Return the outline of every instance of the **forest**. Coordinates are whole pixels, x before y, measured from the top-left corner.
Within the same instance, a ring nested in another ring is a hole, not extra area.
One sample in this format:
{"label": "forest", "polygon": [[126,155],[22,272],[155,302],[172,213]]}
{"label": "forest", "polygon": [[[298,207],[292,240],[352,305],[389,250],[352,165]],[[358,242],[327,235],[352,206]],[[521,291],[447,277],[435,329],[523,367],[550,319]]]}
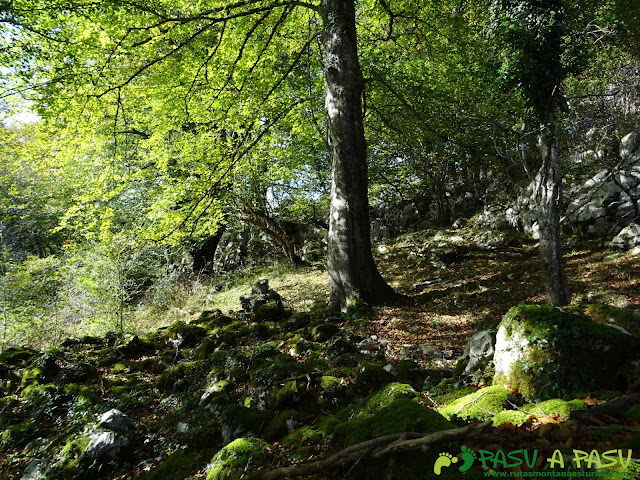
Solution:
{"label": "forest", "polygon": [[598,476],[602,478],[640,478],[640,155],[640,1],[634,0],[53,0],[0,0],[0,478],[10,480],[123,479],[452,479],[497,476]]}

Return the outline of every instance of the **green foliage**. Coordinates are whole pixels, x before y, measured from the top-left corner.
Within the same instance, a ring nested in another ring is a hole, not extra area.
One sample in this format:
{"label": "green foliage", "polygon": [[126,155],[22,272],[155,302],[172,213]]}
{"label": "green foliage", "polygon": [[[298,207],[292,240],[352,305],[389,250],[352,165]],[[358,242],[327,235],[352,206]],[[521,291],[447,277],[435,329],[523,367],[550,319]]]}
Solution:
{"label": "green foliage", "polygon": [[554,111],[560,98],[560,85],[566,74],[566,69],[562,62],[563,46],[563,36],[565,32],[565,11],[561,0],[545,0],[533,2],[526,0],[494,0],[492,4],[492,14],[497,34],[506,47],[500,74],[512,85],[520,88],[528,104],[534,111],[538,120],[544,121],[548,113]]}

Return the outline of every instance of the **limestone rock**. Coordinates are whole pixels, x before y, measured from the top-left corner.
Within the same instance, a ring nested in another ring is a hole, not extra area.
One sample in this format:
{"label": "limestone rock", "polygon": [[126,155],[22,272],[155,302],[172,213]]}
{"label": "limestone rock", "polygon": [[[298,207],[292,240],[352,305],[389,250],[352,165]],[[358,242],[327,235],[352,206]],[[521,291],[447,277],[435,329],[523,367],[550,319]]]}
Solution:
{"label": "limestone rock", "polygon": [[611,246],[615,248],[624,249],[631,249],[635,247],[640,245],[640,225],[635,223],[631,223],[620,232],[611,242]]}
{"label": "limestone rock", "polygon": [[280,295],[276,292],[269,288],[268,279],[261,279],[252,286],[251,293],[240,296],[240,301],[243,309],[248,312],[255,312],[260,307],[269,303],[274,303],[278,309],[284,309]]}
{"label": "limestone rock", "polygon": [[497,332],[494,359],[495,372],[494,383],[501,385],[505,384],[518,389],[526,398],[545,399],[563,396],[586,388],[613,389],[625,387],[622,374],[633,359],[638,358],[638,339],[609,326],[607,321],[599,319],[595,315],[589,317],[576,307],[560,310],[547,305],[520,305],[511,309],[502,320]]}
{"label": "limestone rock", "polygon": [[135,435],[135,424],[128,416],[116,409],[111,409],[103,414],[100,418],[98,423],[98,427],[112,431],[123,435],[129,439],[133,439]]}
{"label": "limestone rock", "polygon": [[95,458],[102,457],[107,457],[112,459],[116,459],[120,458],[122,453],[130,444],[129,438],[117,434],[112,431],[93,431],[88,434],[89,443],[83,453],[83,456]]}
{"label": "limestone rock", "polygon": [[487,365],[489,361],[493,360],[494,354],[494,347],[496,340],[496,332],[491,330],[483,330],[473,334],[466,345],[462,355],[459,359],[458,363],[464,365],[463,375],[468,375],[479,369],[484,369]]}

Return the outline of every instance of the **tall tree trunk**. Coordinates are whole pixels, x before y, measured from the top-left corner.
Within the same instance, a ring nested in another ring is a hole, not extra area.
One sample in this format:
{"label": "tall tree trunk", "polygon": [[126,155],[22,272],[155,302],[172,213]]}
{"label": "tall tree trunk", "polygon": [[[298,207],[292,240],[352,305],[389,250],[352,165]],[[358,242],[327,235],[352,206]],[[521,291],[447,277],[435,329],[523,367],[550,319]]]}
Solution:
{"label": "tall tree trunk", "polygon": [[193,265],[192,269],[194,273],[198,274],[214,261],[216,251],[220,241],[226,229],[226,225],[220,225],[215,234],[207,238],[201,246],[193,249],[190,253],[193,259]]}
{"label": "tall tree trunk", "polygon": [[364,83],[358,59],[354,0],[323,0],[321,6],[324,28],[322,38],[325,56],[324,77],[326,96],[325,104],[328,115],[332,160],[332,180],[328,254],[327,258],[330,292],[330,303],[344,311],[352,301],[361,301],[374,304],[381,304],[397,295],[378,272],[371,251],[366,153],[366,143],[364,133],[361,100]]}
{"label": "tall tree trunk", "polygon": [[570,295],[567,284],[567,280],[564,268],[561,250],[560,218],[562,195],[562,181],[561,168],[558,155],[558,141],[553,112],[549,112],[541,129],[539,140],[539,147],[542,158],[542,165],[539,173],[538,198],[540,213],[539,219],[540,247],[541,257],[545,279],[548,301],[555,306],[564,306],[570,303]]}

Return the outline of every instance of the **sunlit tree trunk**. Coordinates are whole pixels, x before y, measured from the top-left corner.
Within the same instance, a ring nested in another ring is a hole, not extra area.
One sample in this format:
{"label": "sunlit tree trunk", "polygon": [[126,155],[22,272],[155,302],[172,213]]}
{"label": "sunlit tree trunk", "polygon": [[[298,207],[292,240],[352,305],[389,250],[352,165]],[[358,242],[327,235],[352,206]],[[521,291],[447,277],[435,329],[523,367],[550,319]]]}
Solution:
{"label": "sunlit tree trunk", "polygon": [[321,11],[324,24],[322,39],[325,56],[325,69],[324,78],[326,93],[325,107],[328,115],[332,161],[332,180],[328,254],[327,263],[328,267],[331,304],[343,310],[352,302],[362,301],[378,305],[393,298],[396,294],[379,273],[372,256],[370,234],[366,151],[361,102],[364,82],[358,59],[354,1],[350,0],[322,0]]}

